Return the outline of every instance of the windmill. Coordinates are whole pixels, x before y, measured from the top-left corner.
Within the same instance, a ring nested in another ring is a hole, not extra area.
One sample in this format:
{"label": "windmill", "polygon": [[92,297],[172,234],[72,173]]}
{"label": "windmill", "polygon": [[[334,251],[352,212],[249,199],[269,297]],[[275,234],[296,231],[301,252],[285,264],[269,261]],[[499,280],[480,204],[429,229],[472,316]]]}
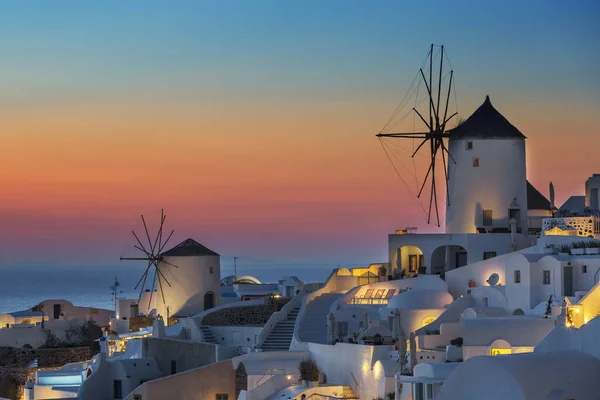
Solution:
{"label": "windmill", "polygon": [[[404,98],[384,127],[377,136],[396,172],[405,185],[409,186],[394,163],[392,157],[398,148],[385,140],[386,138],[397,139],[412,139],[413,149],[408,151],[413,161],[416,189],[416,198],[428,224],[433,221],[436,226],[440,227],[440,213],[438,205],[438,188],[436,184],[436,172],[439,167],[440,155],[444,172],[446,201],[449,202],[448,189],[448,170],[447,161],[456,162],[448,150],[447,141],[450,135],[447,124],[456,116],[457,112],[449,113],[454,75],[452,68],[444,76],[444,63],[450,64],[447,56],[444,51],[444,46],[436,46],[432,44],[428,53]],[[414,158],[425,153],[429,166],[422,182],[418,183]],[[393,132],[394,128],[404,121],[409,115],[413,115],[413,132]],[[427,210],[420,200],[427,186],[429,190],[429,199]],[[425,127],[419,131],[415,131],[415,124],[416,116]],[[422,82],[426,88],[422,98],[419,94]],[[408,111],[404,108],[414,99],[414,106]],[[396,161],[407,170],[400,157],[396,157]],[[456,107],[456,94],[454,90],[454,106]]]}
{"label": "windmill", "polygon": [[[175,231],[172,230],[163,243],[163,229],[166,216],[162,209],[159,229],[154,240],[151,239],[144,215],[140,215],[144,227],[147,244],[141,240],[133,229],[132,233],[137,243],[133,247],[142,254],[138,257],[121,257],[120,261],[147,261],[148,265],[139,280],[134,289],[135,291],[140,286],[140,292],[138,302],[140,302],[145,288],[148,277],[152,275],[152,284],[149,288],[151,292],[149,302],[150,307],[154,290],[157,289],[157,280],[163,303],[166,303],[162,285],[163,280],[170,288],[171,285],[160,268],[160,264],[164,263],[172,266],[178,269],[178,266],[164,260],[161,254]],[[150,271],[154,267],[154,272]]]}

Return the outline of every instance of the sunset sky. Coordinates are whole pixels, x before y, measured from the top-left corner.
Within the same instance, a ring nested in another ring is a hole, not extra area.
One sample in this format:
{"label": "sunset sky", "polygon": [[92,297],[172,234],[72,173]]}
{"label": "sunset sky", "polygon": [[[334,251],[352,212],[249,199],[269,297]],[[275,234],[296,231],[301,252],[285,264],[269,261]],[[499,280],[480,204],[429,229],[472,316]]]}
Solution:
{"label": "sunset sky", "polygon": [[305,0],[195,1],[39,1],[3,3],[0,18],[0,124],[2,132],[0,210],[0,265],[118,265],[123,249],[132,244],[130,233],[142,212],[155,223],[164,207],[169,228],[176,230],[174,243],[190,236],[228,258],[234,255],[277,262],[352,264],[387,260],[387,234],[406,226],[418,226],[421,232],[431,231],[394,172],[375,137],[408,88],[431,43],[444,44],[455,72],[460,116],[468,117],[489,93],[494,106],[527,136],[528,178],[546,195],[550,179],[554,182],[558,205],[570,195],[583,194],[584,180],[599,171],[600,98],[599,1],[509,1],[485,2]]}

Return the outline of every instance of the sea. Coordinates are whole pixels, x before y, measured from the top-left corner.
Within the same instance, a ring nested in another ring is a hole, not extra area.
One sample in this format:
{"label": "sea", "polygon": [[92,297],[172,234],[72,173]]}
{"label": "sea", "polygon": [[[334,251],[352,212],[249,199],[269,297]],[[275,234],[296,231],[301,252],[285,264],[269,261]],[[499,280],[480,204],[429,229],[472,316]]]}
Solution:
{"label": "sea", "polygon": [[[65,267],[58,266],[44,267],[29,266],[19,267],[0,267],[0,313],[19,311],[28,309],[45,300],[54,299],[65,299],[71,301],[74,305],[110,309],[114,309],[113,292],[111,287],[114,283],[115,277],[119,283],[117,294],[117,298],[137,298],[140,290],[133,290],[145,269],[142,265],[129,265]],[[270,265],[253,265],[251,269],[245,268],[238,268],[237,275],[251,275],[266,283],[275,283],[284,276],[296,276],[305,282],[324,282],[336,265],[320,264],[314,265],[287,265],[283,267]],[[233,267],[226,266],[222,268],[222,276],[233,275]]]}

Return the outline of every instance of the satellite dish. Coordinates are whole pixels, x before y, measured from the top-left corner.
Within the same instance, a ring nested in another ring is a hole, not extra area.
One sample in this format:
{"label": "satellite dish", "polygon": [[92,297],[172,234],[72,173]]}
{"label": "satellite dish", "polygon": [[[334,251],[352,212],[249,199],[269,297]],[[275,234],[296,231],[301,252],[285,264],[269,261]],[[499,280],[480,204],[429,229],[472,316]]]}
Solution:
{"label": "satellite dish", "polygon": [[487,283],[491,286],[495,286],[498,284],[499,280],[499,275],[496,273],[492,273],[494,274],[491,274],[487,281]]}

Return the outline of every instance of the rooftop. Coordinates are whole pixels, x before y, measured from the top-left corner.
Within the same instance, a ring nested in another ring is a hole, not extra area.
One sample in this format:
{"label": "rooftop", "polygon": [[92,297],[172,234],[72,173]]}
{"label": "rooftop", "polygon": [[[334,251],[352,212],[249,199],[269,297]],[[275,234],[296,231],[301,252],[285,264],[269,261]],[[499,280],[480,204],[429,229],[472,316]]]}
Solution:
{"label": "rooftop", "polygon": [[525,139],[526,137],[501,114],[493,106],[487,95],[484,103],[466,120],[455,128],[449,131],[450,135],[450,140],[456,139],[473,138],[498,138],[502,139],[509,138],[518,138]]}
{"label": "rooftop", "polygon": [[161,256],[174,256],[178,257],[187,256],[219,256],[219,254],[211,250],[194,240],[189,238],[167,251],[162,253]]}

